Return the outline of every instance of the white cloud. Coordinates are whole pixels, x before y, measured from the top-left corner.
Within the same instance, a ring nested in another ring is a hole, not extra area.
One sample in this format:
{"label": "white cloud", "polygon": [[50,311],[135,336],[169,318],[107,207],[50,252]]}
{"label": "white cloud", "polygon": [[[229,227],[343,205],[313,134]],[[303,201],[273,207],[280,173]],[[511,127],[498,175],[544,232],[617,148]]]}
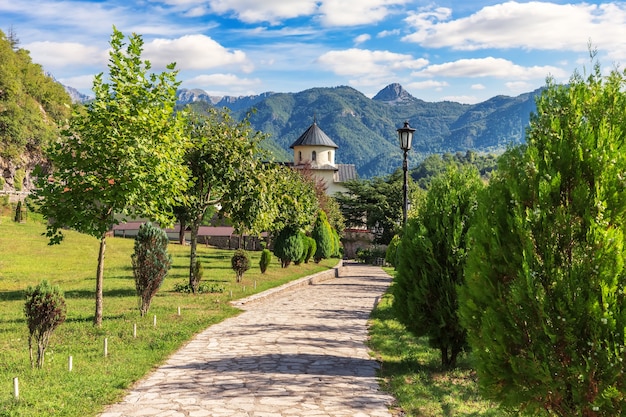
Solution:
{"label": "white cloud", "polygon": [[517,93],[527,92],[531,90],[535,87],[537,87],[535,85],[525,81],[511,81],[513,82],[509,82],[505,83],[505,86],[511,91]]}
{"label": "white cloud", "polygon": [[444,81],[426,80],[428,81],[413,82],[406,85],[406,88],[412,90],[422,90],[433,89],[436,91],[441,91],[443,87],[449,86],[449,83]]}
{"label": "white cloud", "polygon": [[589,39],[605,50],[625,50],[626,40],[623,35],[626,24],[626,3],[616,2],[601,4],[559,4],[535,1],[523,3],[508,2],[485,7],[470,16],[451,20],[452,11],[446,8],[424,9],[412,14],[406,20],[416,31],[402,39],[433,48],[442,48],[447,47],[459,50],[474,50],[490,48],[514,48],[548,50],[565,50],[582,51],[586,50]]}
{"label": "white cloud", "polygon": [[354,43],[357,45],[365,42],[371,39],[371,36],[368,34],[360,34],[362,35],[358,35],[354,40]]}
{"label": "white cloud", "polygon": [[353,48],[345,50],[327,52],[318,58],[318,62],[339,75],[365,75],[372,77],[391,74],[396,70],[412,69],[413,70],[422,68],[428,64],[428,61],[422,58],[416,59],[409,55],[395,53],[387,51],[375,51]]}
{"label": "white cloud", "polygon": [[234,86],[232,85],[247,87],[258,85],[262,82],[258,79],[241,78],[233,74],[223,74],[220,73],[216,74],[205,74],[194,77],[185,81],[185,85],[191,86],[194,88],[206,88],[218,86],[222,87],[225,86]]}
{"label": "white cloud", "polygon": [[481,101],[480,100],[480,99],[474,96],[460,95],[458,96],[445,96],[441,98],[441,101],[448,101],[466,104],[475,104]]}
{"label": "white cloud", "polygon": [[400,30],[398,29],[394,29],[392,30],[384,30],[380,32],[377,34],[377,38],[383,38],[385,37],[398,35],[400,34]]}
{"label": "white cloud", "polygon": [[312,15],[317,11],[317,0],[266,0],[262,1],[254,0],[211,0],[210,5],[212,10],[221,14],[232,12],[241,20],[248,23],[261,22],[277,23],[282,20],[296,17]]}
{"label": "white cloud", "polygon": [[84,75],[80,76],[64,78],[57,80],[61,83],[65,85],[70,86],[80,91],[89,91],[93,88],[94,75]]}
{"label": "white cloud", "polygon": [[206,69],[227,66],[237,65],[246,71],[251,71],[251,65],[246,57],[245,53],[239,50],[228,50],[209,37],[202,35],[188,35],[175,39],[156,39],[144,45],[144,55],[155,67],[163,67],[172,62],[176,62],[178,68],[183,70],[196,69]]}
{"label": "white cloud", "polygon": [[42,42],[34,42],[23,45],[23,48],[29,51],[33,61],[38,63],[47,69],[55,69],[80,65],[81,66],[89,65],[100,66],[105,66],[108,58],[108,53],[94,46],[89,46],[73,42],[53,42],[46,41]]}
{"label": "white cloud", "polygon": [[558,78],[568,75],[560,68],[549,66],[538,66],[526,67],[515,64],[512,62],[501,58],[487,57],[488,58],[466,59],[462,59],[452,62],[441,64],[431,65],[421,71],[415,72],[411,75],[418,76],[427,76],[467,78],[492,77],[504,79],[513,78],[526,80],[533,79],[544,79],[548,74]]}
{"label": "white cloud", "polygon": [[486,89],[486,86],[482,84],[478,83],[480,84],[474,84],[469,87],[473,90],[482,90]]}
{"label": "white cloud", "polygon": [[410,0],[322,0],[319,10],[322,15],[321,20],[324,25],[331,26],[350,26],[375,23],[380,21],[387,17],[391,12],[394,6],[406,4]]}

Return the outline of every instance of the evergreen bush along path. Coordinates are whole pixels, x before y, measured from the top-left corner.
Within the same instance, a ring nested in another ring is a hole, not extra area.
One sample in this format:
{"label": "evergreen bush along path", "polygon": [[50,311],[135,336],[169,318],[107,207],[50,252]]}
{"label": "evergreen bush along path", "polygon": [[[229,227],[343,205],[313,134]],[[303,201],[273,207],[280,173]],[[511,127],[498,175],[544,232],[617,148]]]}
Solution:
{"label": "evergreen bush along path", "polygon": [[[99,240],[89,236],[67,231],[64,244],[48,247],[44,225],[32,221],[13,223],[13,213],[9,212],[0,219],[0,302],[0,416],[23,417],[59,416],[86,417],[96,415],[103,406],[121,399],[124,389],[143,376],[198,332],[219,321],[239,313],[228,301],[245,297],[334,266],[336,259],[283,270],[275,257],[264,275],[256,267],[247,272],[241,283],[237,284],[229,263],[233,252],[199,247],[198,255],[205,267],[203,282],[220,288],[221,292],[192,295],[174,291],[174,286],[188,284],[189,247],[170,243],[167,250],[172,256],[172,268],[153,300],[148,314],[142,318],[137,307],[137,297],[130,258],[135,244],[132,239],[109,238],[103,295],[107,306],[102,327],[93,327],[93,275],[96,265]],[[67,308],[67,319],[52,333],[42,369],[31,369],[28,348],[28,328],[24,314],[25,290],[40,283],[43,278],[64,291]],[[11,388],[14,377],[19,377],[20,401],[14,401]],[[259,263],[260,252],[250,252],[251,263]],[[103,339],[108,338],[108,357],[103,356]],[[68,357],[73,356],[73,371],[68,371]],[[133,337],[133,325],[137,325],[137,338]],[[153,316],[157,316],[157,326],[153,325]]]}
{"label": "evergreen bush along path", "polygon": [[566,87],[550,82],[539,100],[529,129],[527,146],[510,150],[500,160],[498,168],[480,203],[470,235],[473,242],[466,265],[466,286],[460,288],[460,316],[469,336],[482,393],[507,407],[531,415],[582,416],[620,416],[626,413],[626,377],[624,373],[626,358],[626,252],[624,244],[626,231],[626,74],[615,70],[605,77],[596,65],[588,76],[574,75]]}

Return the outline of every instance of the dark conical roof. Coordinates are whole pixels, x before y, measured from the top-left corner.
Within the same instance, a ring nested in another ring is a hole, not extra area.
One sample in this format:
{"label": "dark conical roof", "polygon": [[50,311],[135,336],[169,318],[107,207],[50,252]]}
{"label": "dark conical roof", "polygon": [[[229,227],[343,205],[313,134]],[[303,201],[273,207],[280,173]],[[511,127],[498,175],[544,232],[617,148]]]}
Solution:
{"label": "dark conical roof", "polygon": [[329,147],[338,148],[338,147],[317,125],[315,121],[290,147],[291,148],[298,146],[325,146]]}

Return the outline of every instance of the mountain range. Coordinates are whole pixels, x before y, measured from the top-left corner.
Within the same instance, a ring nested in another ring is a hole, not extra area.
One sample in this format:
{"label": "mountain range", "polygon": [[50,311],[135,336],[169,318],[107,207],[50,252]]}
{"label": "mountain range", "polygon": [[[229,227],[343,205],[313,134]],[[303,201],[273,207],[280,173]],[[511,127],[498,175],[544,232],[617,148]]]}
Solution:
{"label": "mountain range", "polygon": [[514,97],[497,96],[478,104],[463,104],[449,101],[437,102],[427,102],[414,97],[399,84],[393,83],[384,88],[371,99],[352,87],[313,88],[297,93],[279,93],[269,92],[258,95],[235,97],[214,97],[199,89],[177,91],[180,105],[190,104],[195,107],[212,106],[229,108],[236,118],[242,118],[253,109],[250,120],[253,129],[269,134],[267,146],[279,160],[292,160],[292,154],[289,147],[314,121],[339,147],[336,154],[337,163],[355,163],[359,175],[364,178],[389,174],[402,165],[402,152],[399,148],[396,129],[401,127],[406,120],[416,129],[412,149],[409,153],[409,163],[412,168],[432,153],[453,153],[471,150],[481,153],[501,153],[507,146],[523,143],[530,116],[535,109],[535,97],[541,93],[541,89]]}

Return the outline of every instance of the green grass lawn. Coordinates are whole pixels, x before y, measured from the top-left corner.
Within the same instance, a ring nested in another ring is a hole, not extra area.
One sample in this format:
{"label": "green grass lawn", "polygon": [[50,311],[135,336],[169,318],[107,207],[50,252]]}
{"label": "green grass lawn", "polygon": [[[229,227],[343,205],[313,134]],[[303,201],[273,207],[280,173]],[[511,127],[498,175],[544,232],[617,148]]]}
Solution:
{"label": "green grass lawn", "polygon": [[[99,240],[69,231],[62,245],[48,246],[46,238],[41,235],[45,229],[42,224],[32,220],[18,224],[6,217],[0,217],[0,416],[92,416],[100,413],[105,405],[121,399],[127,388],[160,363],[195,334],[212,324],[239,313],[229,302],[331,267],[337,263],[336,259],[281,269],[278,260],[274,258],[266,274],[261,274],[258,265],[260,252],[251,252],[251,268],[240,283],[235,283],[235,274],[230,267],[231,251],[199,247],[199,256],[204,268],[203,281],[224,289],[221,293],[191,295],[173,292],[174,284],[187,282],[189,247],[170,243],[169,250],[173,258],[173,266],[161,289],[153,301],[146,317],[140,317],[130,257],[135,243],[132,239],[108,238],[105,261],[103,326],[99,329],[92,325],[95,303],[95,278]],[[43,369],[31,369],[28,352],[28,331],[23,310],[25,288],[38,284],[43,278],[60,287],[65,293],[68,310],[67,320],[53,334]],[[19,400],[13,397],[13,380],[16,376],[19,380]],[[105,337],[108,343],[108,357],[104,357],[103,348]],[[71,355],[74,369],[69,373],[68,362]],[[133,338],[133,325],[137,326],[137,337]]]}
{"label": "green grass lawn", "polygon": [[443,372],[440,365],[440,354],[438,350],[430,348],[426,337],[416,338],[395,318],[392,309],[393,296],[387,292],[371,315],[369,345],[381,363],[379,374],[381,381],[381,388],[395,397],[396,401],[393,411],[396,416],[417,417],[485,417],[508,416],[506,412],[500,409],[494,404],[481,398],[479,394],[475,374],[469,363],[467,355],[459,357],[457,369],[449,372]]}

